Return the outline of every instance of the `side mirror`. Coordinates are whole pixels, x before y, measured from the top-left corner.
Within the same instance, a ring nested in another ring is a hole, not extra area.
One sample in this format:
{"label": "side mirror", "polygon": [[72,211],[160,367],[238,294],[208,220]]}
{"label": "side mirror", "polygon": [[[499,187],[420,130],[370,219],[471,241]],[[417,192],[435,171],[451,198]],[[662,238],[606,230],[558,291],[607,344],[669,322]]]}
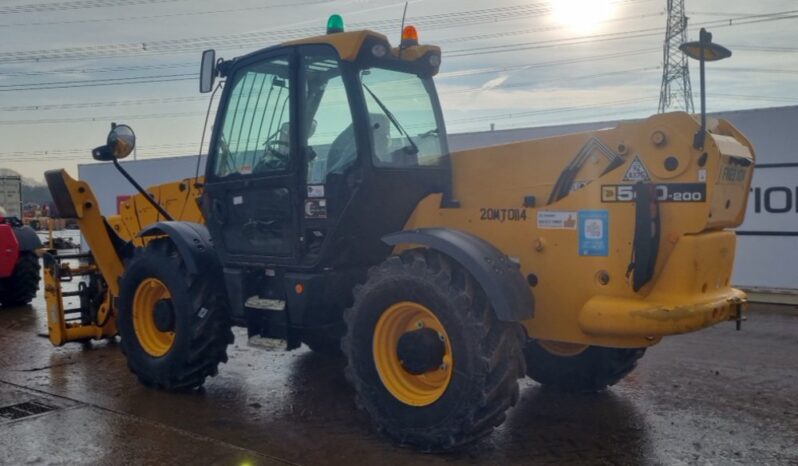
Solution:
{"label": "side mirror", "polygon": [[215,63],[216,65],[215,50],[211,49],[203,51],[202,55],[200,75],[200,93],[207,93],[212,91],[216,74]]}
{"label": "side mirror", "polygon": [[110,161],[116,159],[123,159],[133,152],[135,145],[135,135],[132,129],[127,125],[120,125],[112,124],[112,128],[108,135],[106,145],[93,149],[92,154],[94,159],[100,161]]}

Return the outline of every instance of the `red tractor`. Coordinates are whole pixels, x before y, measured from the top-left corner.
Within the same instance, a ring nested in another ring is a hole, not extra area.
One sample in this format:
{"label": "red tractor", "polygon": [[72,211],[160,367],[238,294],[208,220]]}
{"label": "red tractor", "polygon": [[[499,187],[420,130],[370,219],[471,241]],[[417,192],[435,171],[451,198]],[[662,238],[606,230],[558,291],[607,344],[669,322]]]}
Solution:
{"label": "red tractor", "polygon": [[4,307],[22,306],[30,303],[38,291],[41,278],[39,258],[36,252],[42,245],[41,241],[33,229],[24,225],[15,217],[6,217],[0,213],[0,304]]}

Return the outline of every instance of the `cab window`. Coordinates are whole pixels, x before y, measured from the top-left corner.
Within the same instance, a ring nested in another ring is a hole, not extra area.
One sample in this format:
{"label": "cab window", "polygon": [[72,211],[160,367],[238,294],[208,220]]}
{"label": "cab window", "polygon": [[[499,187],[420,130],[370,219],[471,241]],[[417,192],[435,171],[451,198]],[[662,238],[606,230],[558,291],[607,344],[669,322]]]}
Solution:
{"label": "cab window", "polygon": [[432,86],[431,79],[423,78],[411,73],[374,67],[361,71],[361,82],[367,105],[374,147],[373,163],[379,167],[396,167],[403,168],[441,165],[444,159],[442,138],[445,136],[440,129],[437,120],[431,93]]}
{"label": "cab window", "polygon": [[290,66],[287,57],[278,57],[243,68],[235,74],[222,125],[214,156],[215,163],[213,171],[216,176],[223,177],[235,175],[265,174],[284,171],[288,168],[291,151],[290,97],[291,91]]}
{"label": "cab window", "polygon": [[357,153],[352,116],[346,90],[337,58],[330,57],[331,53],[307,57],[303,59],[305,94],[305,116],[304,126],[307,137],[306,154],[308,161],[308,184],[323,184],[330,173],[342,173],[356,161]]}

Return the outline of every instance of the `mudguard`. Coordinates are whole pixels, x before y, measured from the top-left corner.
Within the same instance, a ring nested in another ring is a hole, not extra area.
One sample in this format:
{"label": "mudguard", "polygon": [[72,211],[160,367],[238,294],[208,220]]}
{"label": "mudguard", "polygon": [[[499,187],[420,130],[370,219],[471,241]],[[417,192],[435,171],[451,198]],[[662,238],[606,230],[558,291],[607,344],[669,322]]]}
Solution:
{"label": "mudguard", "polygon": [[14,227],[14,232],[18,242],[20,251],[33,251],[42,247],[42,243],[35,230],[28,226],[20,226],[18,227]]}
{"label": "mudguard", "polygon": [[498,318],[503,321],[516,322],[534,317],[534,298],[529,285],[521,273],[519,266],[492,244],[476,236],[459,230],[442,228],[424,228],[393,233],[382,237],[383,241],[392,246],[403,244],[413,244],[422,245],[445,254],[465,268],[484,290]]}
{"label": "mudguard", "polygon": [[164,221],[155,223],[146,227],[139,232],[138,236],[142,238],[156,236],[167,236],[174,244],[185,263],[189,273],[194,274],[218,273],[221,278],[222,267],[214,250],[212,240],[206,226],[198,223],[178,221]]}

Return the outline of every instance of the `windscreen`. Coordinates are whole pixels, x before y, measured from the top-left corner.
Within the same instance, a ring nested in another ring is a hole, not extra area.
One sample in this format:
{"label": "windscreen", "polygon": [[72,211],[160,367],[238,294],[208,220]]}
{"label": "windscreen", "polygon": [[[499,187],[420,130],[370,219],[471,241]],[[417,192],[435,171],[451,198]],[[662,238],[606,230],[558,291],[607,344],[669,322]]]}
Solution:
{"label": "windscreen", "polygon": [[415,74],[380,68],[370,68],[360,71],[361,82],[367,106],[374,143],[374,164],[379,167],[393,167],[404,168],[429,166],[434,167],[442,164],[444,153],[443,139],[445,135],[436,114],[433,98],[433,85],[430,78],[421,78]]}

